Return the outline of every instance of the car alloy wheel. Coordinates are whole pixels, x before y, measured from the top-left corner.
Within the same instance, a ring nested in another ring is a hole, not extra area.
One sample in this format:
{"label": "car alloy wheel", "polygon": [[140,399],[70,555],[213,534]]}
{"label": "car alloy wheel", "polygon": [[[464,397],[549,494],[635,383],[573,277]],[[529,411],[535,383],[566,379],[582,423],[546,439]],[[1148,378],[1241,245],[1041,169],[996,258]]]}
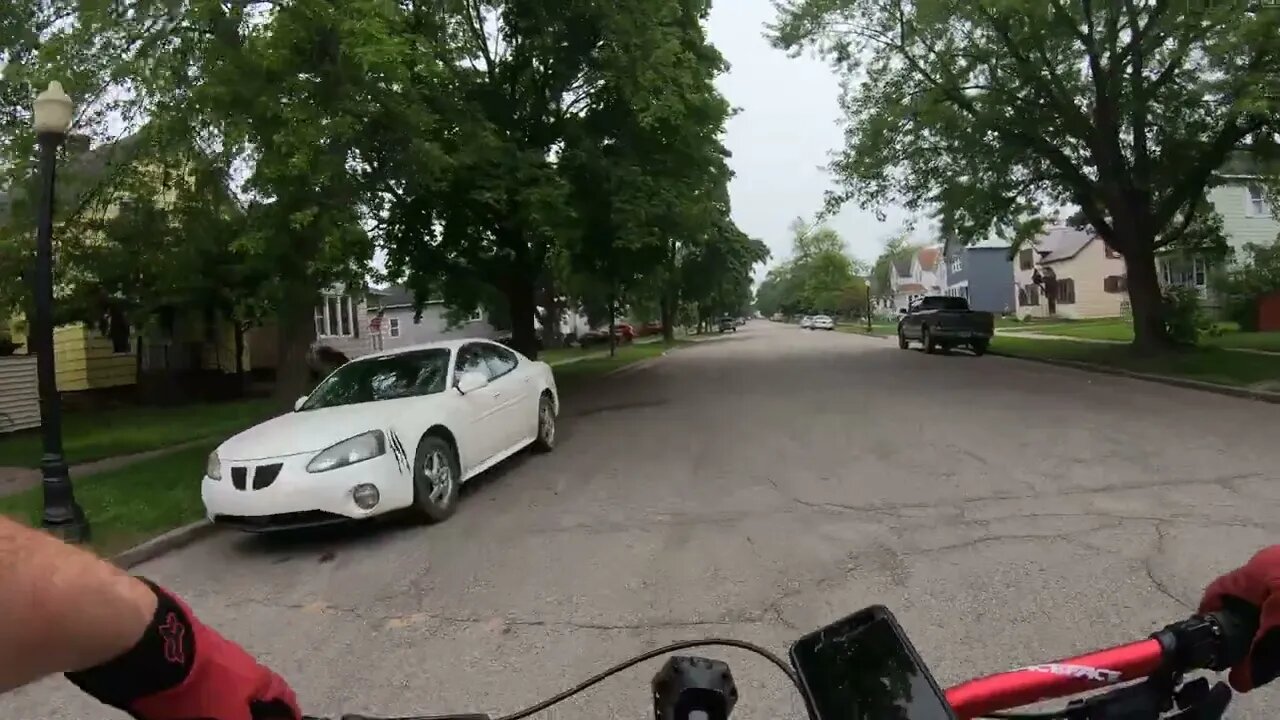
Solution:
{"label": "car alloy wheel", "polygon": [[556,421],[553,403],[549,395],[544,395],[539,401],[537,434],[534,444],[534,449],[541,452],[549,452],[554,448],[556,437]]}
{"label": "car alloy wheel", "polygon": [[441,508],[447,507],[452,502],[454,479],[450,459],[444,455],[444,451],[439,449],[432,449],[424,459],[422,472],[429,485],[429,491],[428,496],[431,502]]}

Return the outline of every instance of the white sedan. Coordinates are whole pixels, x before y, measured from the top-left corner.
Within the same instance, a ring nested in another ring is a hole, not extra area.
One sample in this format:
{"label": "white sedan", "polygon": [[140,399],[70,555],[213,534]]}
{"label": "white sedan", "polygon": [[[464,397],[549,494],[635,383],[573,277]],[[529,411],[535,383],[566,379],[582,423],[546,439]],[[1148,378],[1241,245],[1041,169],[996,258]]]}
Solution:
{"label": "white sedan", "polygon": [[553,449],[559,401],[551,368],[492,341],[468,339],[418,345],[360,358],[338,368],[295,405],[295,411],[257,425],[223,442],[209,458],[201,495],[210,520],[249,531],[285,529],[361,519],[407,507],[427,522],[442,521],[455,511],[460,485],[529,445],[544,452]]}
{"label": "white sedan", "polygon": [[812,318],[810,326],[811,329],[820,330],[834,330],[835,326],[835,322],[830,316],[824,315],[817,315]]}

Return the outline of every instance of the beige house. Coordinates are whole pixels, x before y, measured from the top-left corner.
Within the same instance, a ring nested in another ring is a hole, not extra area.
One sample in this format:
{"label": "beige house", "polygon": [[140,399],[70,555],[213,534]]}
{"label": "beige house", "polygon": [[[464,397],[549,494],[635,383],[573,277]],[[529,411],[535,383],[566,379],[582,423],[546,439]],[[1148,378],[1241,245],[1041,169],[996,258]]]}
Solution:
{"label": "beige house", "polygon": [[1019,318],[1048,316],[1048,303],[1041,288],[1032,281],[1036,271],[1052,270],[1057,279],[1056,317],[1075,319],[1120,316],[1126,312],[1128,300],[1124,261],[1120,255],[1110,250],[1104,241],[1090,233],[1068,227],[1054,227],[1039,237],[1033,247],[1023,248],[1015,259],[1014,271],[1017,305],[1016,313]]}

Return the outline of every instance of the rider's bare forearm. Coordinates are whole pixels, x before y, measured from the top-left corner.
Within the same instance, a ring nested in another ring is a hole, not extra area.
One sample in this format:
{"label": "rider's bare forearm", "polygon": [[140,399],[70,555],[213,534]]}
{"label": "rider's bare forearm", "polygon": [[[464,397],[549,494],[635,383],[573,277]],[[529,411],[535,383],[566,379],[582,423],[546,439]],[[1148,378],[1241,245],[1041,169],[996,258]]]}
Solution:
{"label": "rider's bare forearm", "polygon": [[0,517],[0,693],[50,674],[81,670],[103,663],[129,650],[140,638],[156,612],[157,598],[148,586],[88,552],[69,546],[43,533]]}

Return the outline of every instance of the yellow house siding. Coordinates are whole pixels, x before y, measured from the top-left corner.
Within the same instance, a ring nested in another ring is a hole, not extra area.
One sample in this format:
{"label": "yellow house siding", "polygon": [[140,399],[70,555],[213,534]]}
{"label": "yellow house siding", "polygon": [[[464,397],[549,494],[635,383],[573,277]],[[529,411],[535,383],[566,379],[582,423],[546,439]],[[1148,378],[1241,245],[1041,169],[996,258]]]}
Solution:
{"label": "yellow house siding", "polygon": [[34,355],[16,355],[9,357],[0,357],[0,434],[28,428],[38,427],[40,423],[37,378],[37,361]]}
{"label": "yellow house siding", "polygon": [[137,380],[137,360],[134,352],[115,353],[110,338],[102,337],[97,331],[85,328],[85,350],[88,386],[91,389],[96,389],[136,384]]}
{"label": "yellow house siding", "polygon": [[[1077,319],[1120,316],[1122,312],[1122,304],[1128,297],[1126,292],[1110,293],[1104,291],[1104,279],[1108,276],[1125,274],[1124,261],[1119,258],[1106,258],[1105,244],[1101,239],[1093,238],[1075,257],[1050,264],[1059,279],[1072,279],[1075,287],[1075,303],[1057,305],[1057,315],[1066,318]],[[1042,299],[1041,306],[1047,311],[1047,302]]]}

